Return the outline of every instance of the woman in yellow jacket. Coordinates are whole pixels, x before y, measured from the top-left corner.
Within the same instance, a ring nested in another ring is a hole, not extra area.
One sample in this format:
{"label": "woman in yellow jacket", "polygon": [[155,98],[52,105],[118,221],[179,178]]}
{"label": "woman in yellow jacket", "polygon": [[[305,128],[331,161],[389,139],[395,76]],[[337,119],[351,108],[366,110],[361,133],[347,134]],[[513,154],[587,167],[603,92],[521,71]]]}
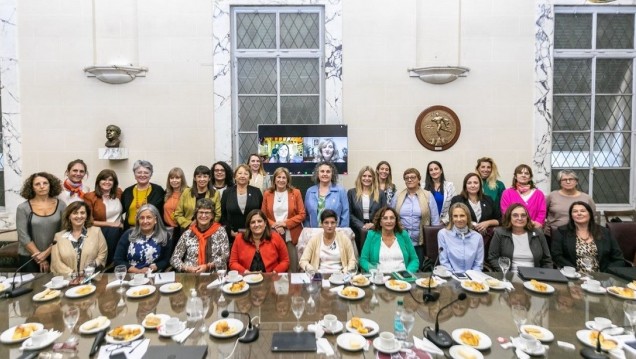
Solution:
{"label": "woman in yellow jacket", "polygon": [[210,198],[214,206],[215,217],[215,222],[219,222],[221,215],[221,210],[220,197],[217,191],[211,186],[211,171],[208,167],[200,165],[194,171],[193,183],[191,188],[186,188],[180,198],[176,209],[174,215],[175,220],[182,229],[188,229],[192,222],[195,214],[195,208],[197,200],[204,198]]}

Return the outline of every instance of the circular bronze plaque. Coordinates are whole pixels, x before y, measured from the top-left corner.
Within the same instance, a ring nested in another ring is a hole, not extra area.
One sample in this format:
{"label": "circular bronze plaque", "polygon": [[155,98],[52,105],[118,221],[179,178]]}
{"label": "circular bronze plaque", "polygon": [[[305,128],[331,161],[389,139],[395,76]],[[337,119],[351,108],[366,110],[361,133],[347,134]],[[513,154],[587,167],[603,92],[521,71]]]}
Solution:
{"label": "circular bronze plaque", "polygon": [[461,124],[456,114],[450,109],[444,106],[432,106],[425,110],[418,116],[415,127],[415,133],[418,140],[423,146],[432,151],[443,151],[448,149],[453,146],[459,137],[461,130]]}

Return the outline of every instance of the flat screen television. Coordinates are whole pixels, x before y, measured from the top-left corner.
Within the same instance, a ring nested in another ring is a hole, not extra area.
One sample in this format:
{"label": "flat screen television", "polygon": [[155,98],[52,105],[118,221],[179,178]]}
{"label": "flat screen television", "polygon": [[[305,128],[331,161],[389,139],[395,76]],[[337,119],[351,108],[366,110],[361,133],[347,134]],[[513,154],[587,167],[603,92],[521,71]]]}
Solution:
{"label": "flat screen television", "polygon": [[339,174],[346,174],[348,170],[348,140],[347,125],[270,125],[262,124],[257,127],[259,141],[258,152],[263,161],[264,169],[271,174],[278,167],[286,167],[292,175],[311,175],[317,163],[323,161],[332,162],[337,169]]}

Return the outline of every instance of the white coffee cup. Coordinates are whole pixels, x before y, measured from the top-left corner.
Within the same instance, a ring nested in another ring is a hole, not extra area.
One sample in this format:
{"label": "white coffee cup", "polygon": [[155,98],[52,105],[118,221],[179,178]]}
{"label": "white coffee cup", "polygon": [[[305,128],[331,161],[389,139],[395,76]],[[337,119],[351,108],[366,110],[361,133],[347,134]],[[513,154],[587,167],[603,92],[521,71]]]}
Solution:
{"label": "white coffee cup", "polygon": [[384,276],[382,272],[378,271],[373,278],[374,283],[379,284],[383,284],[384,282]]}
{"label": "white coffee cup", "polygon": [[391,349],[395,347],[397,342],[394,334],[390,332],[381,332],[379,336],[381,345],[386,349]]}
{"label": "white coffee cup", "polygon": [[527,351],[531,352],[535,352],[539,351],[541,344],[539,340],[538,340],[533,336],[529,334],[525,333],[524,333],[520,335],[520,337]]}
{"label": "white coffee cup", "polygon": [[576,268],[570,266],[566,266],[562,268],[563,272],[566,276],[574,276],[576,273]]}
{"label": "white coffee cup", "polygon": [[448,276],[449,274],[448,269],[445,267],[440,265],[434,268],[434,272],[438,275],[443,276]]}
{"label": "white coffee cup", "polygon": [[176,331],[180,328],[180,324],[181,324],[178,318],[174,317],[172,317],[168,319],[165,324],[166,332],[171,333],[175,332]]}
{"label": "white coffee cup", "polygon": [[325,314],[323,318],[323,322],[324,326],[327,330],[331,332],[335,331],[335,330],[337,326],[337,318],[335,315],[331,314]]}
{"label": "white coffee cup", "polygon": [[599,331],[604,329],[607,328],[611,327],[612,323],[610,319],[602,317],[595,317],[594,320],[594,329],[599,330]]}
{"label": "white coffee cup", "polygon": [[144,274],[135,274],[133,277],[132,283],[136,285],[142,284],[144,282],[145,276]]}
{"label": "white coffee cup", "polygon": [[51,282],[54,287],[61,287],[64,283],[64,277],[62,276],[56,276],[51,279]]}
{"label": "white coffee cup", "polygon": [[39,346],[43,344],[47,339],[49,334],[49,330],[41,329],[36,331],[31,334],[31,340],[32,346]]}
{"label": "white coffee cup", "polygon": [[596,280],[588,280],[586,283],[589,289],[595,291],[600,290],[601,286],[600,285],[600,281]]}
{"label": "white coffee cup", "polygon": [[228,272],[227,276],[228,280],[233,281],[239,280],[238,279],[239,274],[237,270],[232,270]]}

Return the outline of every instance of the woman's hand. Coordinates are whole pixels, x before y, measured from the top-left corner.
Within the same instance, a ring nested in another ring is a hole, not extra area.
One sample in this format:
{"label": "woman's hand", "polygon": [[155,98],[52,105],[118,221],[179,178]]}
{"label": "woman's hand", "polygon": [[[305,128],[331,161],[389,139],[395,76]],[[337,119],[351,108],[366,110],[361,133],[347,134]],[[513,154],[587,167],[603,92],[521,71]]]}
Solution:
{"label": "woman's hand", "polygon": [[203,264],[204,265],[199,265],[194,267],[190,267],[192,268],[192,273],[202,273],[206,271],[207,269],[207,265]]}
{"label": "woman's hand", "polygon": [[49,272],[49,268],[50,270],[49,264],[47,260],[43,260],[39,265],[40,265],[40,272],[46,273]]}
{"label": "woman's hand", "polygon": [[481,223],[477,223],[474,227],[475,230],[482,234],[484,234],[486,231],[488,227],[488,225],[484,222],[479,222]]}
{"label": "woman's hand", "polygon": [[370,222],[371,223],[367,223],[362,226],[363,229],[370,230],[374,227],[374,224]]}

